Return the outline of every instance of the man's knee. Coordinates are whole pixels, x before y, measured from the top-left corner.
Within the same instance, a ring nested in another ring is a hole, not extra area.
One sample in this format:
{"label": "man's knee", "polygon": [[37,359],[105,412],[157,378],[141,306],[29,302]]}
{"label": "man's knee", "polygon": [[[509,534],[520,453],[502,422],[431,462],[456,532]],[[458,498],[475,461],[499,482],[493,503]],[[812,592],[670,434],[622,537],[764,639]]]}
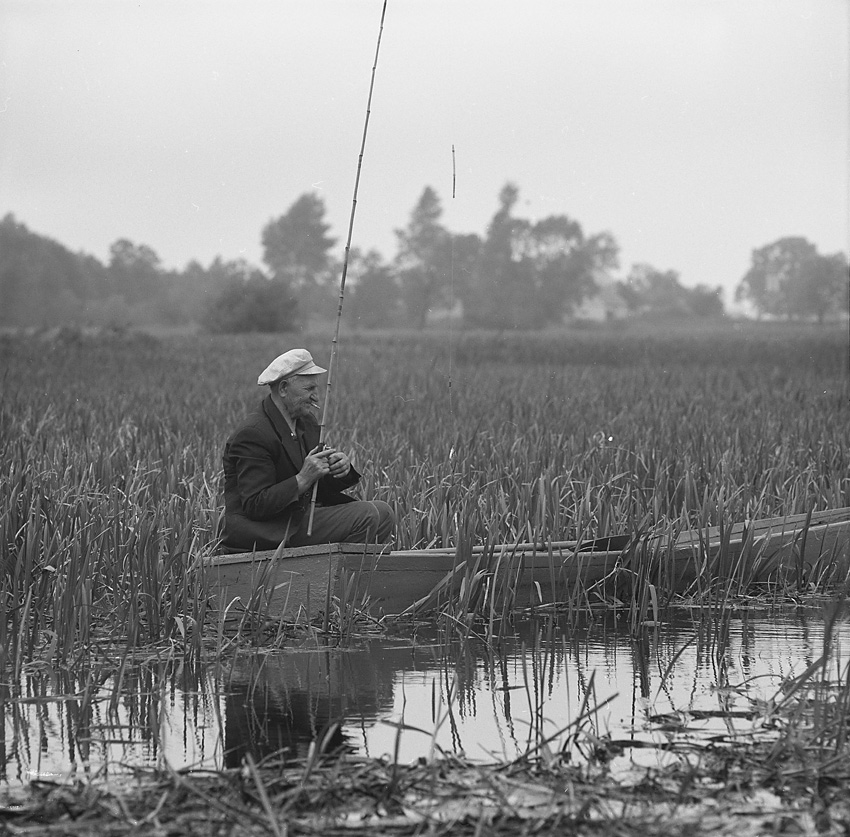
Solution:
{"label": "man's knee", "polygon": [[352,531],[352,537],[372,543],[385,543],[393,534],[395,522],[394,514],[390,506],[382,501],[367,501],[359,501],[357,512],[359,517],[356,533]]}
{"label": "man's knee", "polygon": [[378,542],[383,543],[387,541],[392,536],[395,526],[395,517],[392,509],[389,504],[383,501],[369,501],[375,510],[374,532],[374,536]]}

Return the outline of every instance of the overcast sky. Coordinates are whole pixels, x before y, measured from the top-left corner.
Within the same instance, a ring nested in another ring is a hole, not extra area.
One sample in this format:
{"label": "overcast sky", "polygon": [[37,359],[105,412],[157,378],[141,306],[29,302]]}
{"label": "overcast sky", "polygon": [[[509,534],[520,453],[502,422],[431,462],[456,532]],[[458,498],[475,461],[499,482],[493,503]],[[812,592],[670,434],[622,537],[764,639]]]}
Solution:
{"label": "overcast sky", "polygon": [[[608,230],[621,245],[621,275],[636,261],[679,271],[684,285],[723,285],[727,303],[749,265],[751,250],[786,235],[805,235],[824,254],[848,249],[848,35],[850,0],[388,0],[352,244],[395,255],[395,229],[404,226],[425,185],[433,186],[444,204],[443,222],[451,231],[484,233],[503,185],[512,180],[521,192],[515,214],[532,220],[567,213],[589,234]],[[153,248],[166,267],[182,269],[191,258],[207,265],[216,255],[261,264],[260,230],[308,190],[323,196],[340,255],[347,231],[368,91],[383,0],[0,0],[0,217],[9,211],[32,230],[107,261],[109,244],[122,237]],[[452,198],[452,145],[456,150],[456,193]]]}

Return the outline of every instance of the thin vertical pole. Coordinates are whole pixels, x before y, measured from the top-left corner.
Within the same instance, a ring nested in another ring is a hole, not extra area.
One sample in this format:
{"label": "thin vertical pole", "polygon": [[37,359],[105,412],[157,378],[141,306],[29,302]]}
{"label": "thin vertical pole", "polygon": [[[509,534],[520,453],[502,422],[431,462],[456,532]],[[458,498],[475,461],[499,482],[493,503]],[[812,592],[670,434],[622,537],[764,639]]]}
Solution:
{"label": "thin vertical pole", "polygon": [[[371,105],[382,36],[387,5],[387,0],[383,1],[379,30],[368,95],[366,112],[357,166],[353,196],[340,283],[337,314],[332,344],[324,402],[320,425],[320,445],[324,442],[326,418],[328,414],[338,350],[338,344],[344,299],[344,294],[357,201],[363,159],[371,111]],[[311,536],[317,494],[318,482],[313,485],[307,533]]]}

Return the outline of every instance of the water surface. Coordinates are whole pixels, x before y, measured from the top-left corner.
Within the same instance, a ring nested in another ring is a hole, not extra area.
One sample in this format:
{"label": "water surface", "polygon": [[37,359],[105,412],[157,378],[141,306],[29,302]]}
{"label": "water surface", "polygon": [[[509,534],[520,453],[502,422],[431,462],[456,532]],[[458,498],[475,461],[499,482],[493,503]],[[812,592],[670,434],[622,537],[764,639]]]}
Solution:
{"label": "water surface", "polygon": [[[601,752],[635,765],[663,760],[669,746],[760,734],[759,703],[773,697],[783,680],[800,674],[823,653],[824,621],[818,609],[797,609],[789,612],[761,611],[732,615],[719,622],[684,612],[633,637],[626,625],[607,615],[577,627],[540,617],[516,623],[499,642],[488,643],[476,637],[476,626],[455,628],[450,636],[433,626],[421,626],[396,636],[369,639],[342,648],[311,641],[285,651],[240,653],[236,658],[194,667],[170,659],[153,659],[115,673],[110,665],[61,675],[46,668],[33,668],[17,682],[0,684],[3,731],[0,741],[0,792],[9,793],[31,781],[126,777],[139,767],[238,767],[249,752],[255,759],[304,757],[313,741],[322,740],[329,750],[409,761],[439,753],[453,753],[484,762],[511,760],[541,748],[577,761]],[[850,644],[850,625],[841,622],[833,635],[836,648]]]}

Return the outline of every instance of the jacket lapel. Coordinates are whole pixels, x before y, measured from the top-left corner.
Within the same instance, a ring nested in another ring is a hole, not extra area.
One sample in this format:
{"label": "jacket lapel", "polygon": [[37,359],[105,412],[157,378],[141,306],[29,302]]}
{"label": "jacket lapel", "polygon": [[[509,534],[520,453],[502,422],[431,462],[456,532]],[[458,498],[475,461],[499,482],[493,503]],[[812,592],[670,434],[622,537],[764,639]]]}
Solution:
{"label": "jacket lapel", "polygon": [[298,438],[293,436],[285,419],[269,395],[262,402],[263,409],[282,445],[286,453],[296,468],[300,470],[304,459]]}

